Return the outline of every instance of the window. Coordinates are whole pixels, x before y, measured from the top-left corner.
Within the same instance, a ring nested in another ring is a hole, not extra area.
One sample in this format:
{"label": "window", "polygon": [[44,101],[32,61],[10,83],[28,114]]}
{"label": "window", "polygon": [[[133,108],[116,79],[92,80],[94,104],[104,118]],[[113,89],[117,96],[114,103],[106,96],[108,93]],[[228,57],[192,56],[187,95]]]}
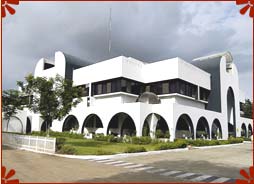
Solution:
{"label": "window", "polygon": [[208,96],[209,98],[210,91],[204,88],[200,87],[200,100],[208,101]]}
{"label": "window", "polygon": [[106,87],[106,93],[111,93],[111,82],[107,82]]}
{"label": "window", "polygon": [[102,94],[102,84],[98,84],[97,87],[97,93],[98,95]]}
{"label": "window", "polygon": [[150,85],[147,85],[145,88],[146,93],[147,92],[150,92]]}
{"label": "window", "polygon": [[50,68],[54,67],[54,65],[49,63],[44,63],[44,70],[50,69]]}
{"label": "window", "polygon": [[164,82],[163,84],[162,82],[162,94],[168,94],[169,92],[169,83],[168,82]]}
{"label": "window", "polygon": [[[112,93],[117,92],[124,92],[139,95],[143,93],[144,91],[148,92],[152,92],[156,94],[157,95],[165,94],[178,93],[195,98],[197,97],[197,86],[190,83],[182,80],[180,79],[174,79],[166,81],[155,82],[146,84],[129,79],[123,78],[115,78],[117,79],[106,80],[108,81],[103,81],[95,83],[92,84],[92,95],[96,95]],[[202,92],[202,97],[205,98],[205,96],[203,95],[209,96],[205,93],[204,95]],[[89,93],[89,88],[88,91]],[[209,90],[208,93],[209,95]]]}
{"label": "window", "polygon": [[89,86],[90,85],[87,84],[78,86],[77,87],[82,89],[82,94],[81,95],[82,97],[89,96]]}

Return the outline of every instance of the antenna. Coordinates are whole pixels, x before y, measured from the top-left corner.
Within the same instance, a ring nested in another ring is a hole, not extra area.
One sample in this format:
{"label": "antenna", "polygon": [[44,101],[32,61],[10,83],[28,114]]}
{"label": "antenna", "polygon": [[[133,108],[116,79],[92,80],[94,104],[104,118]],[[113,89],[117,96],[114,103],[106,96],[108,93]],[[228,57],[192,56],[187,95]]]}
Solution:
{"label": "antenna", "polygon": [[109,45],[108,49],[110,50],[108,50],[110,55],[111,50],[111,35],[112,23],[111,14],[112,10],[110,6],[109,19],[109,35],[108,36],[109,40],[107,41],[109,41]]}

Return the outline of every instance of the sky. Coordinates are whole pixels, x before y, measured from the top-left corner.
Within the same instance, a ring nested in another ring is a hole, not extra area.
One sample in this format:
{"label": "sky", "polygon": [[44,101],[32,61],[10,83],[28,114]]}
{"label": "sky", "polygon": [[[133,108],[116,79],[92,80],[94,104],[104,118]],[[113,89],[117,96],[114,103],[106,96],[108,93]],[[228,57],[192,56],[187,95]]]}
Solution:
{"label": "sky", "polygon": [[[61,51],[80,58],[86,61],[93,63],[101,61],[121,55],[132,57],[145,62],[152,62],[170,58],[179,57],[190,63],[195,58],[219,52],[228,51],[232,53],[235,63],[238,68],[240,87],[245,93],[246,97],[252,99],[252,20],[248,15],[241,15],[239,11],[241,7],[236,5],[235,2],[20,2],[19,6],[15,6],[16,13],[3,19],[2,48],[2,65],[3,69],[2,78],[3,89],[11,89],[16,88],[16,81],[23,80],[26,75],[34,72],[35,66],[40,58],[44,58],[53,59],[55,51]],[[109,24],[109,17],[110,7],[112,11],[112,29],[111,33],[112,43],[111,53],[108,52]]]}

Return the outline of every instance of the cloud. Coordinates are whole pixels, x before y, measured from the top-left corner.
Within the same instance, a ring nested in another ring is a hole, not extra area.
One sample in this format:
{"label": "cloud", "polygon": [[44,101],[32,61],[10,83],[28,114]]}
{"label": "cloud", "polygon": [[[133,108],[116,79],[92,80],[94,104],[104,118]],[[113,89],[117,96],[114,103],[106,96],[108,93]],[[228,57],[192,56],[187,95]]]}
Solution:
{"label": "cloud", "polygon": [[[246,81],[247,78],[252,79],[251,73],[252,47],[252,25],[248,16],[243,16],[239,14],[239,9],[234,2],[122,2],[29,2],[22,2],[16,8],[17,13],[12,16],[8,15],[3,21],[3,89],[14,88],[17,80],[22,80],[27,73],[33,72],[35,65],[40,58],[44,57],[48,58],[52,57],[55,51],[60,50],[88,61],[92,62],[96,62],[120,55],[130,56],[140,60],[149,62],[161,60],[178,56],[190,62],[194,58],[213,53],[228,50],[232,52],[239,70],[240,79],[244,79],[241,85],[249,98],[251,98],[252,92],[252,87]],[[110,55],[108,52],[108,40],[109,36],[108,27],[110,6],[112,9],[112,49]]]}

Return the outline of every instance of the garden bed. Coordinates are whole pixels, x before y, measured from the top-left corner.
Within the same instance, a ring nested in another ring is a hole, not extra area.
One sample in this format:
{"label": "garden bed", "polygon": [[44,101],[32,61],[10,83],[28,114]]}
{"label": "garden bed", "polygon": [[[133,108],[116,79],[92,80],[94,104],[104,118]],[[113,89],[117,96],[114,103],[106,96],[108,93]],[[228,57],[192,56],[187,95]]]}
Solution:
{"label": "garden bed", "polygon": [[[241,143],[245,140],[242,138],[230,138],[227,140],[200,140],[202,139],[194,140],[179,139],[172,142],[163,142],[157,139],[153,140],[149,137],[129,137],[121,138],[112,136],[112,135],[108,136],[98,135],[93,139],[87,139],[80,137],[83,135],[72,133],[68,133],[50,132],[50,136],[57,138],[57,146],[56,144],[57,149],[57,153],[65,154],[84,155],[110,155],[122,153],[130,153],[151,151],[160,150],[164,150],[181,148],[185,148],[190,145],[195,147],[206,146],[222,145],[229,144]],[[31,134],[35,135],[46,136],[45,133],[34,132]]]}

